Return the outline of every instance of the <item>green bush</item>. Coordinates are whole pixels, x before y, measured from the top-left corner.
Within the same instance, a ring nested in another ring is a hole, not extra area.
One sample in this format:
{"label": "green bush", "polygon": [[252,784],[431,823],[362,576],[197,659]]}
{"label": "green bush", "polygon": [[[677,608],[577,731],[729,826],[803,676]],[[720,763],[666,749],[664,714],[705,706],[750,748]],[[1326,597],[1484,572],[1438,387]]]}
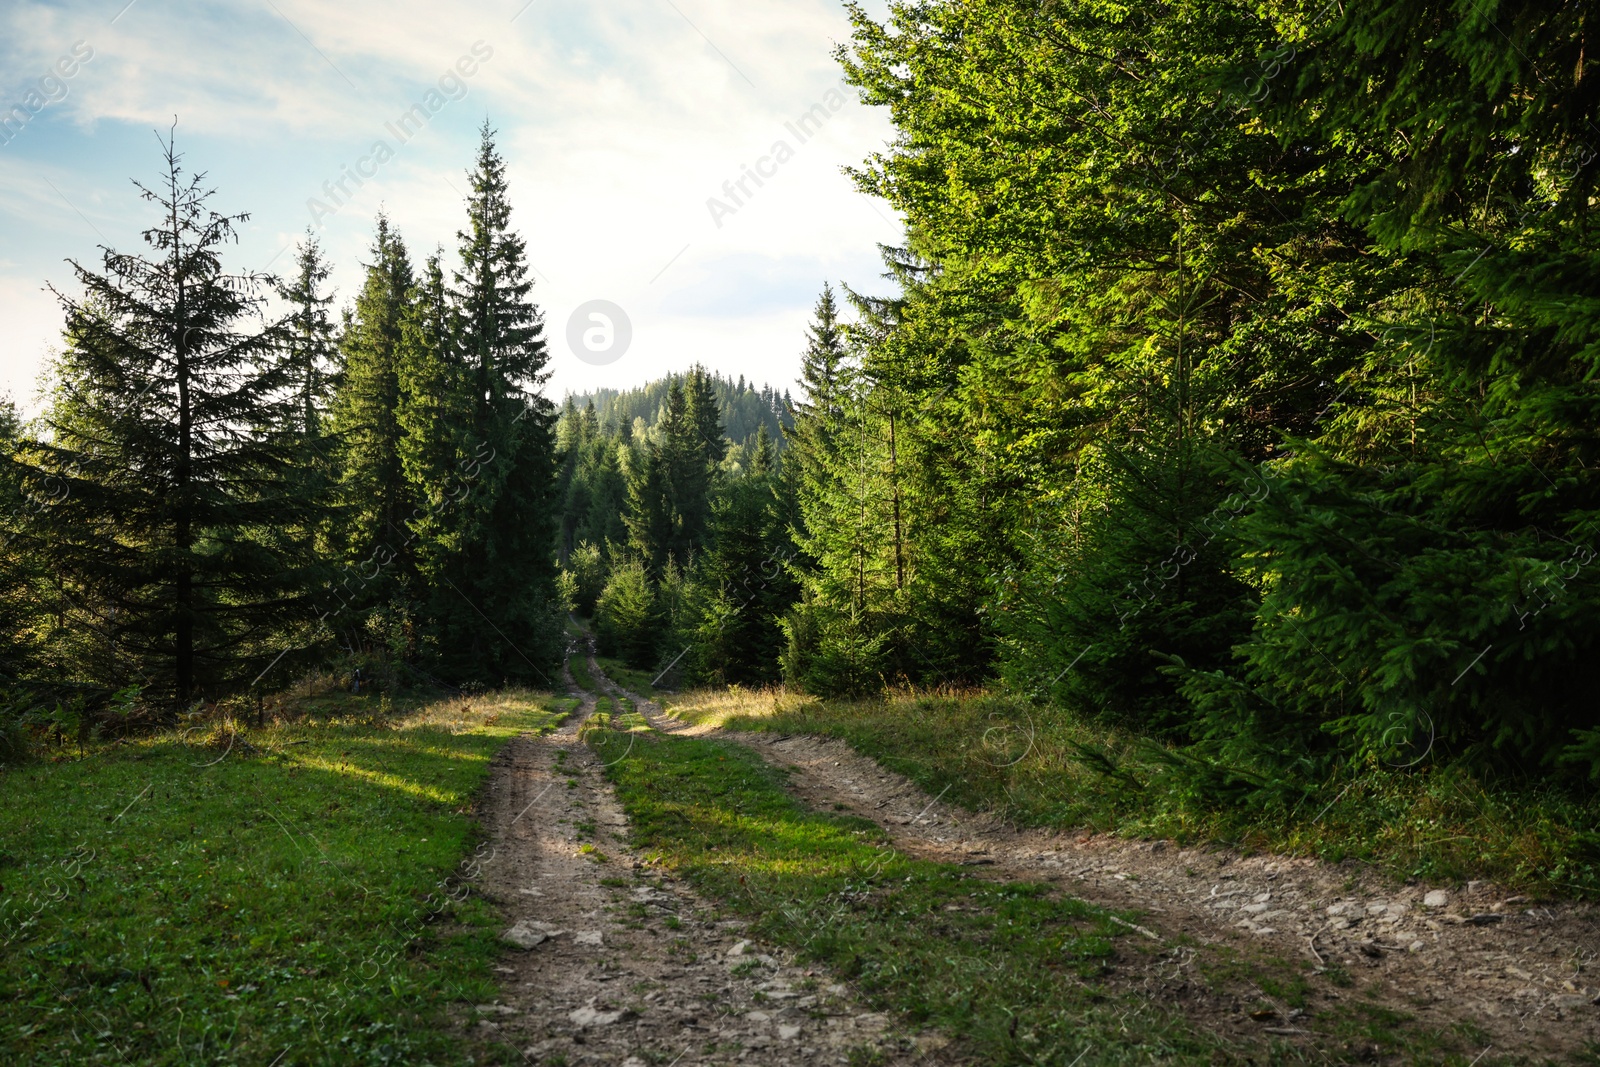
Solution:
{"label": "green bush", "polygon": [[595,611],[595,628],[599,655],[621,659],[635,669],[647,669],[654,664],[657,650],[658,617],[655,594],[643,563],[637,559],[616,564],[597,601]]}
{"label": "green bush", "polygon": [[562,573],[570,583],[573,610],[586,617],[592,617],[607,581],[607,563],[599,548],[588,541],[583,541],[569,555],[567,568]]}

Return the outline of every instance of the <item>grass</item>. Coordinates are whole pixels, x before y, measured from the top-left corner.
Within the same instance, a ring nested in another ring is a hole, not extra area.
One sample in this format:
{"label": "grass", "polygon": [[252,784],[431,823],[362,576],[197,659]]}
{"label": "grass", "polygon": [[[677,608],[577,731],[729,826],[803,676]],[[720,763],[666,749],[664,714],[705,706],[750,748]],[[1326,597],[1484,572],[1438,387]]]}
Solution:
{"label": "grass", "polygon": [[1112,920],[1110,912],[1061,895],[1047,885],[989,883],[963,867],[915,860],[896,852],[878,829],[864,820],[806,810],[785,792],[783,776],[745,748],[718,741],[593,729],[585,738],[606,763],[641,848],[687,877],[699,889],[752,920],[751,932],[850,978],[874,1006],[899,1012],[915,1030],[930,1025],[960,1040],[977,1063],[1008,1064],[1080,1063],[1207,1062],[1223,1049],[1142,997],[1112,991],[1104,981],[1123,962],[1148,949]]}
{"label": "grass", "polygon": [[590,673],[586,657],[580,654],[568,657],[568,668],[575,683],[583,690],[590,693],[598,693],[599,691]]}
{"label": "grass", "polygon": [[81,759],[34,763],[0,773],[0,1060],[9,1064],[136,1063],[368,1064],[462,1062],[467,1054],[448,1026],[447,1005],[494,998],[495,911],[469,891],[477,839],[471,806],[496,750],[518,732],[550,728],[566,705],[532,693],[510,692],[433,703],[392,713],[380,699],[323,694],[300,702],[309,718],[236,733],[217,722],[100,749]]}
{"label": "grass", "polygon": [[[860,701],[820,701],[776,690],[732,689],[687,693],[670,700],[672,715],[731,728],[833,736],[913,779],[931,794],[945,794],[969,809],[994,810],[1023,825],[1093,828],[1131,836],[1220,841],[1245,849],[1317,856],[1334,862],[1356,858],[1398,877],[1444,884],[1485,877],[1514,887],[1557,896],[1600,897],[1600,801],[1551,792],[1493,790],[1457,767],[1412,773],[1378,767],[1321,785],[1292,805],[1224,803],[1181,780],[1151,756],[1148,740],[992,692],[932,693],[899,692]],[[1085,748],[1105,758],[1098,763],[1084,758]]]}
{"label": "grass", "polygon": [[658,692],[651,684],[654,676],[651,672],[639,670],[628,667],[620,661],[607,657],[597,657],[596,661],[603,672],[617,684],[631,692],[648,700],[657,700]]}
{"label": "grass", "polygon": [[[1317,973],[1307,961],[1180,938],[1153,946],[1116,921],[1138,921],[1135,912],[1113,912],[1062,895],[1049,884],[987,882],[967,868],[906,858],[869,820],[808,810],[786,790],[786,775],[746,747],[714,739],[665,736],[641,726],[625,735],[601,722],[584,735],[601,757],[648,860],[677,870],[701,892],[749,920],[751,933],[852,980],[871,1006],[899,1014],[902,1034],[932,1027],[957,1040],[963,1062],[990,1064],[1259,1063],[1358,1063],[1370,1061],[1376,1047],[1393,1062],[1459,1066],[1521,1062],[1517,1056],[1483,1056],[1483,1035],[1460,1029],[1440,1032],[1356,993],[1343,972]],[[692,694],[677,711],[705,722],[783,724],[787,697],[779,691]],[[1290,1025],[1317,1034],[1296,1046],[1257,1029],[1296,1009],[1308,1012]],[[859,1049],[851,1062],[878,1062],[876,1050]],[[1170,998],[1188,995],[1186,1019]],[[1254,1013],[1241,1033],[1239,1013]]]}

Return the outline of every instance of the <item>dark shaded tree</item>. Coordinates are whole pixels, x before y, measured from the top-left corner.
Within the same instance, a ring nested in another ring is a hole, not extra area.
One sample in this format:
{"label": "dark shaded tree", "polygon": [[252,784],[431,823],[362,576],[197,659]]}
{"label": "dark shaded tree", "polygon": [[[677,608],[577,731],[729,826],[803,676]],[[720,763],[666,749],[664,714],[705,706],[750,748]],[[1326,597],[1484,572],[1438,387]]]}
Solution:
{"label": "dark shaded tree", "polygon": [[45,424],[49,437],[26,444],[20,455],[27,493],[60,496],[28,520],[20,540],[58,580],[64,626],[90,636],[79,674],[104,685],[141,684],[152,698],[181,704],[242,686],[309,621],[313,563],[284,555],[271,530],[309,522],[318,504],[291,473],[299,454],[262,428],[285,425],[293,401],[289,370],[281,355],[291,344],[291,322],[261,320],[272,278],[225,273],[220,254],[246,216],[211,211],[203,175],[188,175],[168,142],[160,185],[138,187],[161,216],[144,234],[147,254],[104,251],[99,271],[72,263],[83,295],[57,293],[66,314],[65,343]]}

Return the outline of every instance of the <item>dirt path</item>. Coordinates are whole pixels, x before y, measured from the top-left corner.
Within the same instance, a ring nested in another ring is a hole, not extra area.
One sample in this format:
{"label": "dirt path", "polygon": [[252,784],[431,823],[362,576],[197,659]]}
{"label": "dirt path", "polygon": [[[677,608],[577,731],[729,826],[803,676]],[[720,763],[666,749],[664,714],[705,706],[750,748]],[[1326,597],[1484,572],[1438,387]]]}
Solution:
{"label": "dirt path", "polygon": [[595,711],[595,695],[579,691],[568,673],[565,684],[583,703],[554,735],[520,737],[505,748],[493,768],[484,817],[494,851],[483,866],[479,889],[504,908],[511,941],[500,967],[503,994],[496,1003],[477,1006],[474,1018],[460,1020],[479,1037],[510,1044],[531,1064],[605,1064],[611,1067],[643,1067],[647,1064],[843,1064],[854,1049],[875,1050],[884,1063],[920,1062],[889,1029],[889,1019],[862,1009],[847,989],[823,974],[792,966],[780,951],[745,939],[743,923],[723,917],[680,882],[646,865],[627,845],[627,821],[590,749],[579,740],[580,725]]}
{"label": "dirt path", "polygon": [[[1565,1058],[1600,1040],[1600,916],[1593,905],[1531,902],[1481,882],[1460,889],[1390,882],[1359,867],[1271,855],[1245,856],[1223,849],[1182,849],[1169,842],[1134,842],[1107,835],[1017,830],[992,817],[958,810],[836,740],[696,728],[664,715],[657,705],[634,698],[651,723],[667,733],[710,734],[750,746],[774,763],[790,768],[792,789],[813,807],[845,810],[880,824],[898,847],[912,856],[973,865],[994,878],[1054,882],[1087,902],[1144,912],[1143,933],[1169,950],[1148,957],[1144,989],[1177,1002],[1203,1026],[1228,1032],[1263,1032],[1311,1044],[1321,1043],[1314,1016],[1356,1018],[1372,1004],[1412,1017],[1423,1032],[1451,1032],[1505,1053]],[[1197,956],[1184,945],[1210,945],[1248,963],[1274,957],[1307,963],[1329,978],[1300,1010],[1260,986],[1248,969],[1241,978],[1259,997],[1222,996],[1194,994],[1227,986],[1193,969]],[[1260,1011],[1262,1001],[1275,1002],[1276,1014]]]}

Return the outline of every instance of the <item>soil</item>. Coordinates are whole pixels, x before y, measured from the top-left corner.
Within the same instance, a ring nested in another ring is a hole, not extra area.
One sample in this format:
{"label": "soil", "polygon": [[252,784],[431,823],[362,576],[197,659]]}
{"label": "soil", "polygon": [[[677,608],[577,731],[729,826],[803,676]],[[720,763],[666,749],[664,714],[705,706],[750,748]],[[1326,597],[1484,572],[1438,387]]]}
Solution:
{"label": "soil", "polygon": [[[658,705],[633,698],[652,724],[666,732],[715,736],[749,746],[776,765],[788,768],[796,796],[816,808],[841,810],[876,822],[907,855],[972,866],[995,880],[1049,881],[1089,903],[1139,912],[1136,932],[1152,948],[1119,983],[1175,1003],[1198,1025],[1226,1033],[1271,1035],[1300,1044],[1319,1045],[1330,1028],[1313,1019],[1357,1019],[1374,1005],[1412,1018],[1412,1033],[1445,1032],[1508,1054],[1564,1059],[1600,1040],[1600,913],[1591,904],[1528,900],[1483,881],[1456,887],[1398,884],[1362,866],[1272,855],[1245,855],[1223,848],[1182,848],[1170,841],[1135,841],[1104,834],[1018,829],[993,816],[956,809],[837,740],[694,727],[664,715]],[[1291,960],[1306,975],[1323,976],[1300,1009],[1261,987],[1272,960]],[[1231,977],[1206,961],[1230,959],[1243,963]]]}
{"label": "soil", "polygon": [[[651,867],[628,846],[627,822],[595,755],[578,737],[583,722],[594,712],[596,697],[577,688],[568,672],[564,681],[582,703],[555,734],[519,737],[502,750],[493,767],[483,811],[492,850],[476,889],[503,907],[509,940],[500,967],[502,996],[458,1021],[478,1041],[499,1042],[520,1050],[526,1062],[643,1067],[647,1064],[841,1064],[864,1055],[886,1064],[937,1062],[942,1039],[927,1034],[918,1041],[896,1033],[888,1016],[867,1011],[847,986],[822,973],[795,966],[781,950],[746,939],[743,923],[723,915],[666,872]],[[591,659],[594,678],[604,677]]]}

